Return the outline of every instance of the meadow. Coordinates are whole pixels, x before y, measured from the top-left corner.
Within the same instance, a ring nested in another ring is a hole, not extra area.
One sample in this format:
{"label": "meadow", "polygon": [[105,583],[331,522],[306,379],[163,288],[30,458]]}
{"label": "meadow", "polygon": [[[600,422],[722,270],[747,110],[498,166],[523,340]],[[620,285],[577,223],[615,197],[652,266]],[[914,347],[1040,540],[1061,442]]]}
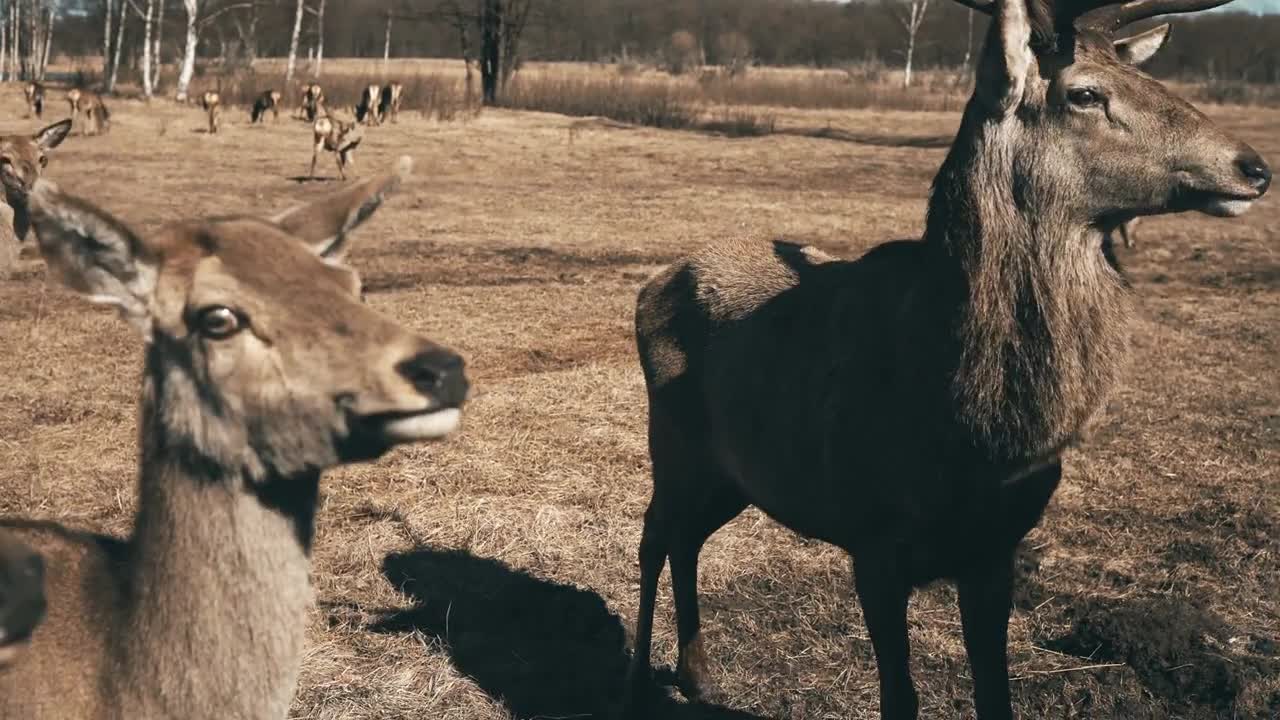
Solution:
{"label": "meadow", "polygon": [[[417,175],[357,236],[349,261],[362,273],[370,305],[464,354],[476,389],[460,434],[449,442],[398,449],[379,462],[328,473],[317,523],[308,650],[292,715],[300,720],[423,718],[465,720],[604,718],[620,687],[637,599],[637,547],[649,490],[645,397],[631,330],[636,291],[660,267],[699,245],[730,237],[789,238],[850,258],[887,239],[919,236],[929,184],[960,117],[944,80],[916,107],[885,101],[768,104],[749,94],[696,97],[697,121],[670,130],[615,120],[504,108],[441,113],[419,95],[433,80],[450,99],[461,93],[458,69],[396,62],[409,94],[399,123],[370,129],[356,156],[358,174],[378,172],[403,153],[417,158]],[[1239,220],[1176,215],[1143,222],[1137,248],[1118,251],[1138,296],[1131,365],[1085,447],[1067,453],[1063,485],[1022,553],[1009,649],[1016,707],[1022,718],[1263,720],[1280,716],[1280,222],[1280,204],[1270,196]],[[134,507],[140,342],[126,323],[62,290],[29,248],[12,280],[0,281],[0,511],[99,531],[125,533]],[[878,718],[875,662],[842,552],[795,535],[751,509],[712,538],[702,555],[700,587],[713,690],[704,703],[667,700],[654,718],[819,720]],[[233,105],[273,81],[261,72],[251,88],[231,88],[221,133],[209,135],[200,109],[166,100],[110,99],[112,130],[101,137],[74,136],[52,153],[46,175],[145,230],[195,215],[270,213],[338,187],[332,160],[322,160],[323,181],[302,182],[311,154],[310,128],[288,116],[297,94],[290,90],[280,121],[250,127],[247,107]],[[952,586],[940,584],[915,595],[909,620],[922,718],[971,717],[971,688]],[[1280,162],[1280,110],[1209,104],[1204,111],[1274,162]],[[326,93],[338,107],[380,64],[327,60]],[[19,84],[0,87],[0,132],[31,131]],[[654,662],[674,663],[674,630],[665,578],[659,604]],[[768,133],[733,133],[713,121],[742,115],[771,124]],[[599,82],[662,82],[595,68]],[[556,68],[534,68],[522,83],[574,76]],[[54,89],[44,123],[66,115],[60,92]],[[840,84],[794,71],[801,88]],[[691,77],[664,91],[687,101]]]}

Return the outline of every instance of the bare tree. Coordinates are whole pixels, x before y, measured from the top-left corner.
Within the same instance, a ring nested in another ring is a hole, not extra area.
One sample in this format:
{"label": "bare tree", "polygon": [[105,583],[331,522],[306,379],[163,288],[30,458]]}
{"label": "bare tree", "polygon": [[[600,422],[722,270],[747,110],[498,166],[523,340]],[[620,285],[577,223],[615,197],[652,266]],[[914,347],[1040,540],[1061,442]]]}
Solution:
{"label": "bare tree", "polygon": [[914,58],[918,34],[928,9],[930,0],[905,0],[895,10],[895,16],[903,27],[907,37],[907,43],[905,51],[904,80],[904,87],[910,87],[912,82]]}
{"label": "bare tree", "polygon": [[113,92],[117,82],[121,58],[121,53],[124,42],[127,13],[127,5],[125,0],[120,0],[117,21],[116,39],[106,88],[106,92]]}
{"label": "bare tree", "polygon": [[176,98],[179,102],[186,102],[188,95],[190,83],[194,74],[196,53],[198,42],[198,25],[200,6],[199,0],[183,0],[186,17],[186,33],[183,57],[177,85]]}
{"label": "bare tree", "polygon": [[157,15],[154,30],[155,34],[154,41],[154,47],[152,52],[153,72],[153,81],[154,87],[158,87],[160,83],[160,78],[162,63],[161,55],[162,41],[162,34],[164,23],[164,17],[166,4],[166,0],[156,0],[157,4]]}
{"label": "bare tree", "polygon": [[286,87],[291,85],[296,65],[297,53],[303,18],[305,10],[305,0],[297,0],[295,15],[287,64],[285,83]]}
{"label": "bare tree", "polygon": [[144,26],[144,32],[142,72],[144,97],[150,99],[154,92],[154,84],[152,58],[153,47],[152,40],[153,17],[155,12],[156,0],[147,0],[144,13],[142,14]]}
{"label": "bare tree", "polygon": [[324,19],[326,0],[319,0],[317,9],[310,10],[316,17],[316,24],[317,42],[313,68],[313,76],[317,78],[321,77],[324,49]]}
{"label": "bare tree", "polygon": [[110,61],[112,45],[112,17],[113,0],[104,0],[104,24],[103,47],[103,71],[104,91],[111,90],[106,85],[110,70]]}

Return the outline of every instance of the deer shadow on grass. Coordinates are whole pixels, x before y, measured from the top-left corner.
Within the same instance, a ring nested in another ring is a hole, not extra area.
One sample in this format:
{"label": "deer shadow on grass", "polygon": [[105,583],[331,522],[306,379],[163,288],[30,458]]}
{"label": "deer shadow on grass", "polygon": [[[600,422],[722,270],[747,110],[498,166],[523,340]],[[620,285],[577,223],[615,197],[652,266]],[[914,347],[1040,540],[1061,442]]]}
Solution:
{"label": "deer shadow on grass", "polygon": [[331,183],[343,181],[342,179],[334,176],[289,176],[285,180],[300,184],[319,183]]}
{"label": "deer shadow on grass", "polygon": [[[628,661],[627,640],[621,620],[609,611],[602,597],[587,590],[543,580],[490,559],[478,558],[462,551],[426,548],[386,556],[382,567],[387,580],[416,601],[414,607],[389,612],[369,626],[376,633],[400,633],[418,631],[440,640],[451,656],[454,665],[493,698],[502,700],[516,718],[562,718],[609,720],[617,707]],[[652,720],[768,720],[759,716],[707,704],[678,702],[653,685]]]}

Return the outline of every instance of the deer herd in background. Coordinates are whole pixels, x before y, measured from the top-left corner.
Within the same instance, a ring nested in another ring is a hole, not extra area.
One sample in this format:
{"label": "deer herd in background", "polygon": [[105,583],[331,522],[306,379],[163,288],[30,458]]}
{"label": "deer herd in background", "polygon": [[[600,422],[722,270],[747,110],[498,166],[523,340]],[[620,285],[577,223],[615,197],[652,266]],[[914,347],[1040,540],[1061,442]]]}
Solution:
{"label": "deer herd in background", "polygon": [[[363,139],[363,127],[373,127],[388,122],[397,123],[403,100],[403,84],[391,82],[385,85],[372,84],[364,88],[360,98],[353,108],[353,118],[340,116],[329,109],[321,86],[313,83],[304,84],[294,117],[304,119],[312,125],[313,153],[308,177],[314,178],[316,164],[320,154],[326,152],[334,154],[341,179],[346,179],[346,170],[354,165],[354,152]],[[82,135],[96,135],[109,130],[110,112],[99,94],[79,88],[71,88],[66,94],[73,126],[79,119]],[[250,123],[255,124],[264,122],[269,111],[277,123],[283,94],[271,88],[259,94],[250,110]],[[207,133],[216,134],[221,130],[222,98],[217,91],[206,91],[199,95],[198,103],[207,115]],[[28,82],[24,88],[28,114],[40,118],[44,113],[46,88],[41,82]]]}
{"label": "deer herd in background", "polygon": [[[1137,69],[1168,41],[1169,25],[1117,39],[1119,29],[1153,16],[1206,9],[1225,0],[1144,0],[1052,6],[1035,0],[958,0],[993,18],[960,130],[934,181],[923,239],[882,244],[853,262],[785,242],[719,243],[677,262],[644,285],[635,308],[636,338],[648,394],[653,491],[640,542],[640,601],[631,664],[617,710],[623,718],[654,718],[650,652],[659,574],[670,563],[678,640],[677,686],[691,700],[705,690],[707,653],[698,622],[697,565],[702,543],[750,504],[784,525],[847,550],[879,672],[881,717],[914,720],[919,705],[909,669],[907,605],[914,588],[940,578],[955,582],[978,720],[1012,719],[1007,654],[1013,551],[1038,520],[1062,478],[1061,453],[1075,444],[1119,377],[1126,348],[1133,293],[1110,251],[1110,237],[1138,217],[1185,211],[1237,216],[1268,191],[1272,173],[1259,154]],[[32,226],[51,273],[90,300],[116,306],[144,343],[137,511],[129,538],[112,538],[29,520],[0,521],[0,718],[247,718],[287,718],[298,678],[311,593],[308,574],[322,470],[376,458],[398,444],[445,437],[457,429],[469,390],[462,358],[363,305],[359,275],[341,262],[349,236],[407,177],[411,163],[273,217],[244,215],[174,223],[147,235],[39,177],[49,151],[71,130],[67,119],[30,136],[0,137],[0,166],[17,236]],[[330,116],[318,85],[305,87],[298,110],[345,169],[355,127],[395,119],[400,92],[395,84],[365,89],[352,124]],[[109,119],[100,97],[82,91],[67,99],[85,121]],[[278,115],[281,94],[268,91],[253,105],[252,122]],[[201,98],[216,133],[218,96]],[[33,85],[26,100],[38,116],[44,91]]]}

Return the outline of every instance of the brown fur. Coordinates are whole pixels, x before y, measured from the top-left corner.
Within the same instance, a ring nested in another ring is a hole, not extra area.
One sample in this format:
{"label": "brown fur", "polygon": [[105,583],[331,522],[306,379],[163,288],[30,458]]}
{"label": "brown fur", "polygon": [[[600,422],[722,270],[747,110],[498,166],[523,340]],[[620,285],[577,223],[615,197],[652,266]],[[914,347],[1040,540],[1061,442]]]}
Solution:
{"label": "brown fur", "polygon": [[346,179],[346,169],[350,166],[354,166],[354,152],[364,137],[358,123],[327,116],[317,119],[313,124],[313,154],[308,177],[314,178],[316,163],[321,152],[334,152],[341,179]]}
{"label": "brown fur", "polygon": [[72,121],[68,119],[50,125],[31,135],[13,135],[0,137],[0,180],[4,190],[4,201],[0,205],[0,279],[5,279],[17,261],[20,243],[26,238],[29,225],[27,202],[28,194],[48,163],[47,152],[58,146],[70,132]]}
{"label": "brown fur", "polygon": [[[851,263],[788,243],[727,242],[699,252],[658,275],[639,293],[635,330],[649,395],[654,488],[640,547],[641,595],[628,708],[637,713],[646,688],[657,577],[669,558],[678,625],[680,686],[692,698],[701,691],[696,573],[698,552],[706,538],[752,503],[799,533],[837,544],[855,557],[855,581],[879,665],[883,718],[914,719],[918,710],[907,658],[906,608],[911,589],[939,578],[956,579],[979,719],[1010,719],[1005,650],[1013,550],[1042,514],[1061,477],[1060,452],[1077,442],[1120,374],[1127,351],[1130,287],[1104,250],[1104,235],[1134,215],[1200,210],[1214,214],[1236,213],[1266,190],[1265,165],[1252,149],[1224,135],[1199,112],[1120,59],[1140,62],[1164,41],[1163,33],[1139,49],[1087,29],[1074,32],[1039,18],[1045,6],[1002,1],[983,54],[977,85],[950,153],[935,179],[924,239],[884,244]],[[1083,85],[1106,93],[1106,111],[1074,90]]]}
{"label": "brown fur", "polygon": [[0,671],[20,657],[28,644],[32,633],[42,620],[46,609],[44,590],[44,567],[42,558],[7,533],[0,533]]}
{"label": "brown fur", "polygon": [[369,126],[376,126],[380,124],[380,107],[381,89],[379,85],[373,84],[365,88],[362,92],[360,103],[356,106],[356,116],[358,121]]}
{"label": "brown fur", "polygon": [[271,220],[242,217],[176,223],[143,238],[106,213],[43,183],[33,194],[33,216],[43,255],[66,284],[98,301],[116,304],[146,340],[139,426],[140,452],[137,514],[131,536],[119,541],[23,520],[3,523],[46,556],[50,610],[23,659],[0,675],[0,717],[45,720],[69,718],[285,718],[291,703],[304,643],[306,611],[312,599],[307,572],[320,473],[333,465],[376,458],[396,443],[442,436],[455,428],[466,389],[460,358],[371,310],[359,299],[360,279],[338,261],[347,233],[372,213],[408,170],[406,161],[398,174],[371,179]]}
{"label": "brown fur", "polygon": [[266,90],[255,101],[254,105],[251,112],[251,122],[256,123],[261,121],[265,121],[265,115],[268,110],[272,112],[274,121],[279,122],[279,108],[282,97],[280,92],[272,90]]}
{"label": "brown fur", "polygon": [[101,97],[95,93],[73,87],[67,94],[73,124],[78,117],[82,117],[81,130],[81,135],[97,135],[110,129],[110,113]]}
{"label": "brown fur", "polygon": [[323,91],[320,85],[312,83],[303,86],[298,113],[309,122],[314,122],[317,118],[325,116],[324,105],[325,99]]}
{"label": "brown fur", "polygon": [[216,92],[209,91],[202,93],[200,102],[202,107],[206,112],[208,120],[208,132],[211,134],[216,134],[220,126],[221,104],[220,95]]}
{"label": "brown fur", "polygon": [[382,87],[381,96],[378,100],[378,113],[381,121],[398,122],[398,115],[401,107],[403,96],[403,87],[401,83],[392,82]]}
{"label": "brown fur", "polygon": [[33,81],[28,83],[24,86],[24,95],[27,105],[29,115],[33,115],[37,118],[41,118],[43,114],[45,95],[45,88],[41,83]]}

